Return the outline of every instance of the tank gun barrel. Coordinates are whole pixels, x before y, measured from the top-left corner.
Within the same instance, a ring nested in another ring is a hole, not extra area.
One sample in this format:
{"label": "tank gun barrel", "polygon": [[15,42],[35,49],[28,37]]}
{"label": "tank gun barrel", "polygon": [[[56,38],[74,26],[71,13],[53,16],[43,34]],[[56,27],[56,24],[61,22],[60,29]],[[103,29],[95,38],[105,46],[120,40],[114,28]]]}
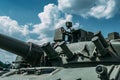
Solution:
{"label": "tank gun barrel", "polygon": [[0,48],[1,48],[7,51],[11,52],[15,54],[23,57],[26,61],[35,66],[38,65],[40,65],[40,61],[41,57],[43,54],[43,52],[40,46],[37,45],[32,43],[28,43],[15,39],[5,35],[1,34],[0,35]]}

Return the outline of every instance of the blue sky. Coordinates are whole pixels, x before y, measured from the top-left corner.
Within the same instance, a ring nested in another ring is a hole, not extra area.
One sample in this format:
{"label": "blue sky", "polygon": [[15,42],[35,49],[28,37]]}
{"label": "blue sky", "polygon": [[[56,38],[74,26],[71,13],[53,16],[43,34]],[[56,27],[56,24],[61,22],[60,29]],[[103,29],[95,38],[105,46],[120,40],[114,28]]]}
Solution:
{"label": "blue sky", "polygon": [[27,23],[32,23],[36,24],[34,23],[39,23],[40,21],[37,15],[38,15],[38,13],[42,12],[45,5],[50,4],[48,3],[53,3],[57,4],[57,1],[55,0],[28,0],[30,1],[26,0],[0,0],[0,16],[9,16],[13,19],[18,21],[20,23],[18,24],[23,24],[23,25]]}
{"label": "blue sky", "polygon": [[[64,27],[65,25],[63,24],[67,21],[72,21],[73,23],[73,27],[77,27],[82,28],[86,30],[95,32],[99,30],[101,30],[105,37],[107,36],[107,33],[115,31],[118,32],[120,32],[120,9],[119,4],[120,6],[120,1],[118,0],[0,0],[0,33],[2,33],[21,40],[26,41],[26,42],[31,41],[38,44],[42,44],[45,42],[52,41],[54,32],[54,29],[62,26]],[[0,50],[0,60],[4,61],[4,62],[9,60],[10,62],[15,59],[15,56],[12,54],[2,50]]]}

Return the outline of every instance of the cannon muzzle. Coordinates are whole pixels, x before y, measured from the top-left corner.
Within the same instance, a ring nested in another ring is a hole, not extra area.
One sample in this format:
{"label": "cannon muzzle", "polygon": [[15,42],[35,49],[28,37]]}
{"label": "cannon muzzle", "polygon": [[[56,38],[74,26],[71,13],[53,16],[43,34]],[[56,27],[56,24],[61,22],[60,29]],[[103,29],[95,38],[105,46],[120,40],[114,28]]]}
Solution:
{"label": "cannon muzzle", "polygon": [[31,42],[29,43],[24,42],[10,37],[2,34],[0,34],[0,48],[4,49],[5,50],[13,53],[22,57],[29,63],[34,66],[40,66],[41,61],[40,61],[43,54],[43,52],[40,46],[32,43]]}

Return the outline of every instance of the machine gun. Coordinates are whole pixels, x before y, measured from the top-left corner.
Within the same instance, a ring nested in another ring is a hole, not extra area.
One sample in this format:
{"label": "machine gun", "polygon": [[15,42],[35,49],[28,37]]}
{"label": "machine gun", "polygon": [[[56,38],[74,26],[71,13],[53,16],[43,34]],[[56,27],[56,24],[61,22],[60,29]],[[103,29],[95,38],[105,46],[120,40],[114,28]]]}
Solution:
{"label": "machine gun", "polygon": [[[55,35],[54,39],[55,43],[53,45],[49,42],[42,45],[39,45],[29,42],[28,43],[15,39],[2,34],[0,34],[0,48],[1,48],[8,51],[13,53],[19,55],[15,63],[19,63],[19,62],[23,64],[29,65],[33,68],[34,67],[61,67],[69,70],[67,71],[70,72],[69,69],[69,68],[73,68],[78,69],[76,68],[83,69],[85,68],[83,67],[91,67],[92,71],[95,67],[96,73],[101,77],[98,77],[102,80],[106,80],[110,79],[110,75],[114,72],[114,69],[109,67],[110,68],[108,71],[106,66],[110,66],[114,64],[114,67],[120,64],[120,37],[114,39],[113,34],[109,34],[110,38],[105,39],[101,33],[101,31],[99,31],[93,34],[92,32],[83,30],[81,29],[72,31],[71,29],[70,32],[65,31],[65,30],[63,27],[55,30]],[[68,28],[72,27],[72,26],[71,22],[67,22],[66,24]],[[65,36],[68,36],[68,40],[64,40],[66,39]],[[69,36],[72,36],[70,40],[69,41]],[[52,79],[55,80],[62,80],[60,79]],[[81,78],[76,79],[79,80],[81,80]],[[19,60],[19,59],[23,61],[22,62],[20,61]],[[64,78],[63,76],[63,80],[66,80]],[[116,73],[118,76],[119,70],[118,73]],[[116,80],[117,80],[118,77],[116,77]],[[33,70],[34,72],[37,70]],[[73,69],[73,73],[75,73]],[[61,72],[61,74],[65,74],[63,73]],[[48,80],[50,79],[46,79],[44,80]],[[58,73],[57,77],[59,75]],[[96,80],[96,79],[97,78],[93,79]],[[112,39],[111,37],[112,35]],[[78,73],[80,73],[79,71]],[[87,78],[86,80],[88,80]],[[89,36],[90,35],[92,36]],[[86,73],[86,70],[85,71]]]}

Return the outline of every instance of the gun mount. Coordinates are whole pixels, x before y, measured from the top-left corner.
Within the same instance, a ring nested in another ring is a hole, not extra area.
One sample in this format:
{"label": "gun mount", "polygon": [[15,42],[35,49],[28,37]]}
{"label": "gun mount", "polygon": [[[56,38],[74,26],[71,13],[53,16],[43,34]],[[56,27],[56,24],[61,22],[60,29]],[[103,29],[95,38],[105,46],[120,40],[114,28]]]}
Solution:
{"label": "gun mount", "polygon": [[[0,48],[16,54],[19,55],[17,59],[16,58],[16,62],[23,59],[26,63],[25,64],[29,63],[32,66],[28,66],[31,68],[26,68],[20,69],[14,72],[15,75],[16,73],[21,74],[36,74],[37,72],[37,75],[44,74],[52,74],[51,76],[39,78],[37,79],[48,80],[82,80],[82,78],[86,80],[91,80],[91,76],[93,80],[98,80],[98,78],[101,80],[119,80],[120,78],[119,73],[120,75],[120,67],[117,66],[120,65],[120,38],[119,33],[115,32],[114,33],[110,33],[106,39],[104,38],[100,31],[99,31],[95,33],[81,29],[75,30],[70,27],[72,27],[72,23],[71,22],[67,22],[66,25],[70,30],[68,31],[66,30],[62,27],[55,30],[54,43],[51,44],[50,42],[46,43],[42,44],[44,45],[39,45],[29,42],[28,43],[12,38],[2,34],[0,34]],[[92,73],[94,74],[89,74],[89,76],[87,78],[85,75],[89,73],[87,72]],[[3,77],[8,76],[8,74],[7,74]],[[9,73],[9,75],[12,74],[13,74],[13,73]],[[38,68],[33,68],[36,67]],[[75,76],[72,75],[74,74]],[[59,76],[60,78],[57,77]],[[116,71],[117,69],[117,73]]]}

